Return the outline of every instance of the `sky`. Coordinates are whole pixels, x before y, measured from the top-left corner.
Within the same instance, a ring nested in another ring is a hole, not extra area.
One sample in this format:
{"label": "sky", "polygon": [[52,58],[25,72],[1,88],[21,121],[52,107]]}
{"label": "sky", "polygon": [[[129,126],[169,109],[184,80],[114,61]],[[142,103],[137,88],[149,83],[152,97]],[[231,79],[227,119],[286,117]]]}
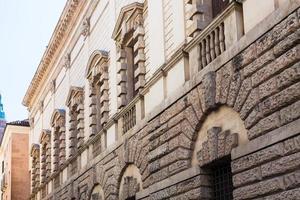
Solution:
{"label": "sky", "polygon": [[21,104],[24,96],[36,70],[56,25],[66,2],[66,0],[0,0],[0,93],[2,94],[2,98],[7,121],[11,121],[20,120],[28,118],[28,113],[26,108]]}

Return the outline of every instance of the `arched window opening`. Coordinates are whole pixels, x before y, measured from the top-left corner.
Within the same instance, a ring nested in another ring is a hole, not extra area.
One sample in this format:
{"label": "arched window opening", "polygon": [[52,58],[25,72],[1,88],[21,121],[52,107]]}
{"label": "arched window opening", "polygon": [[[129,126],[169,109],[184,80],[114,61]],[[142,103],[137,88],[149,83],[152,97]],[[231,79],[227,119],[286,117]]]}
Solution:
{"label": "arched window opening", "polygon": [[141,175],[139,170],[135,165],[131,164],[126,168],[121,179],[119,191],[119,199],[122,200],[135,200],[136,198],[136,194],[143,189]]}

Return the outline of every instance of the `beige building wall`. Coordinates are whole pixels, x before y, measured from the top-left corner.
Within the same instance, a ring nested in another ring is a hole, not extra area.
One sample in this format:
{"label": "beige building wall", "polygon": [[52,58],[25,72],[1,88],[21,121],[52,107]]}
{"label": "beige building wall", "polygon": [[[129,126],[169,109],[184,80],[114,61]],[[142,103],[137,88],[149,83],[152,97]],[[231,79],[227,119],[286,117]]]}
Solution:
{"label": "beige building wall", "polygon": [[0,161],[4,163],[1,166],[1,200],[27,200],[30,195],[30,179],[29,158],[29,154],[30,154],[28,146],[29,146],[29,126],[28,122],[23,122],[26,124],[16,124],[8,123],[6,127],[2,143],[0,149]]}

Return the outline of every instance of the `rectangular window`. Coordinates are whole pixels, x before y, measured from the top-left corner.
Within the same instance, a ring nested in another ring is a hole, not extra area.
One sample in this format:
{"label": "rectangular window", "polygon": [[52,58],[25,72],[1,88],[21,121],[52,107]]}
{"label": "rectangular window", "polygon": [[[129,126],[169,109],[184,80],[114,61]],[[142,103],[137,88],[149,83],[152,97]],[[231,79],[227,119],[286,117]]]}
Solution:
{"label": "rectangular window", "polygon": [[214,165],[212,167],[213,179],[214,199],[217,200],[232,200],[233,198],[233,190],[232,175],[231,168],[230,159],[226,158],[219,161]]}
{"label": "rectangular window", "polygon": [[213,0],[212,2],[213,14],[213,18],[214,18],[224,10],[225,10],[225,9],[229,3],[229,0]]}

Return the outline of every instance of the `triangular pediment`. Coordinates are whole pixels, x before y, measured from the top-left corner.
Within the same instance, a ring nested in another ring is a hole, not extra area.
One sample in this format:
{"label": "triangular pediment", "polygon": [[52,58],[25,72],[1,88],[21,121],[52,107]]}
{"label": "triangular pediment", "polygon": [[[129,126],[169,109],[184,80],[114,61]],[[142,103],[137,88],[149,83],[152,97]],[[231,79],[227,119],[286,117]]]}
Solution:
{"label": "triangular pediment", "polygon": [[135,19],[135,18],[138,14],[142,14],[144,5],[143,3],[135,2],[134,2],[122,8],[118,17],[113,33],[112,37],[114,40],[118,40],[118,38],[121,34],[122,32],[122,28],[126,28],[126,30],[123,30],[123,34],[124,32],[128,32],[131,30],[128,30],[128,26],[123,27],[124,22],[125,24],[130,23],[128,22]]}
{"label": "triangular pediment", "polygon": [[69,91],[67,98],[66,105],[70,106],[69,105],[71,104],[73,97],[78,96],[83,96],[83,91],[84,91],[82,87],[78,87],[72,86]]}

